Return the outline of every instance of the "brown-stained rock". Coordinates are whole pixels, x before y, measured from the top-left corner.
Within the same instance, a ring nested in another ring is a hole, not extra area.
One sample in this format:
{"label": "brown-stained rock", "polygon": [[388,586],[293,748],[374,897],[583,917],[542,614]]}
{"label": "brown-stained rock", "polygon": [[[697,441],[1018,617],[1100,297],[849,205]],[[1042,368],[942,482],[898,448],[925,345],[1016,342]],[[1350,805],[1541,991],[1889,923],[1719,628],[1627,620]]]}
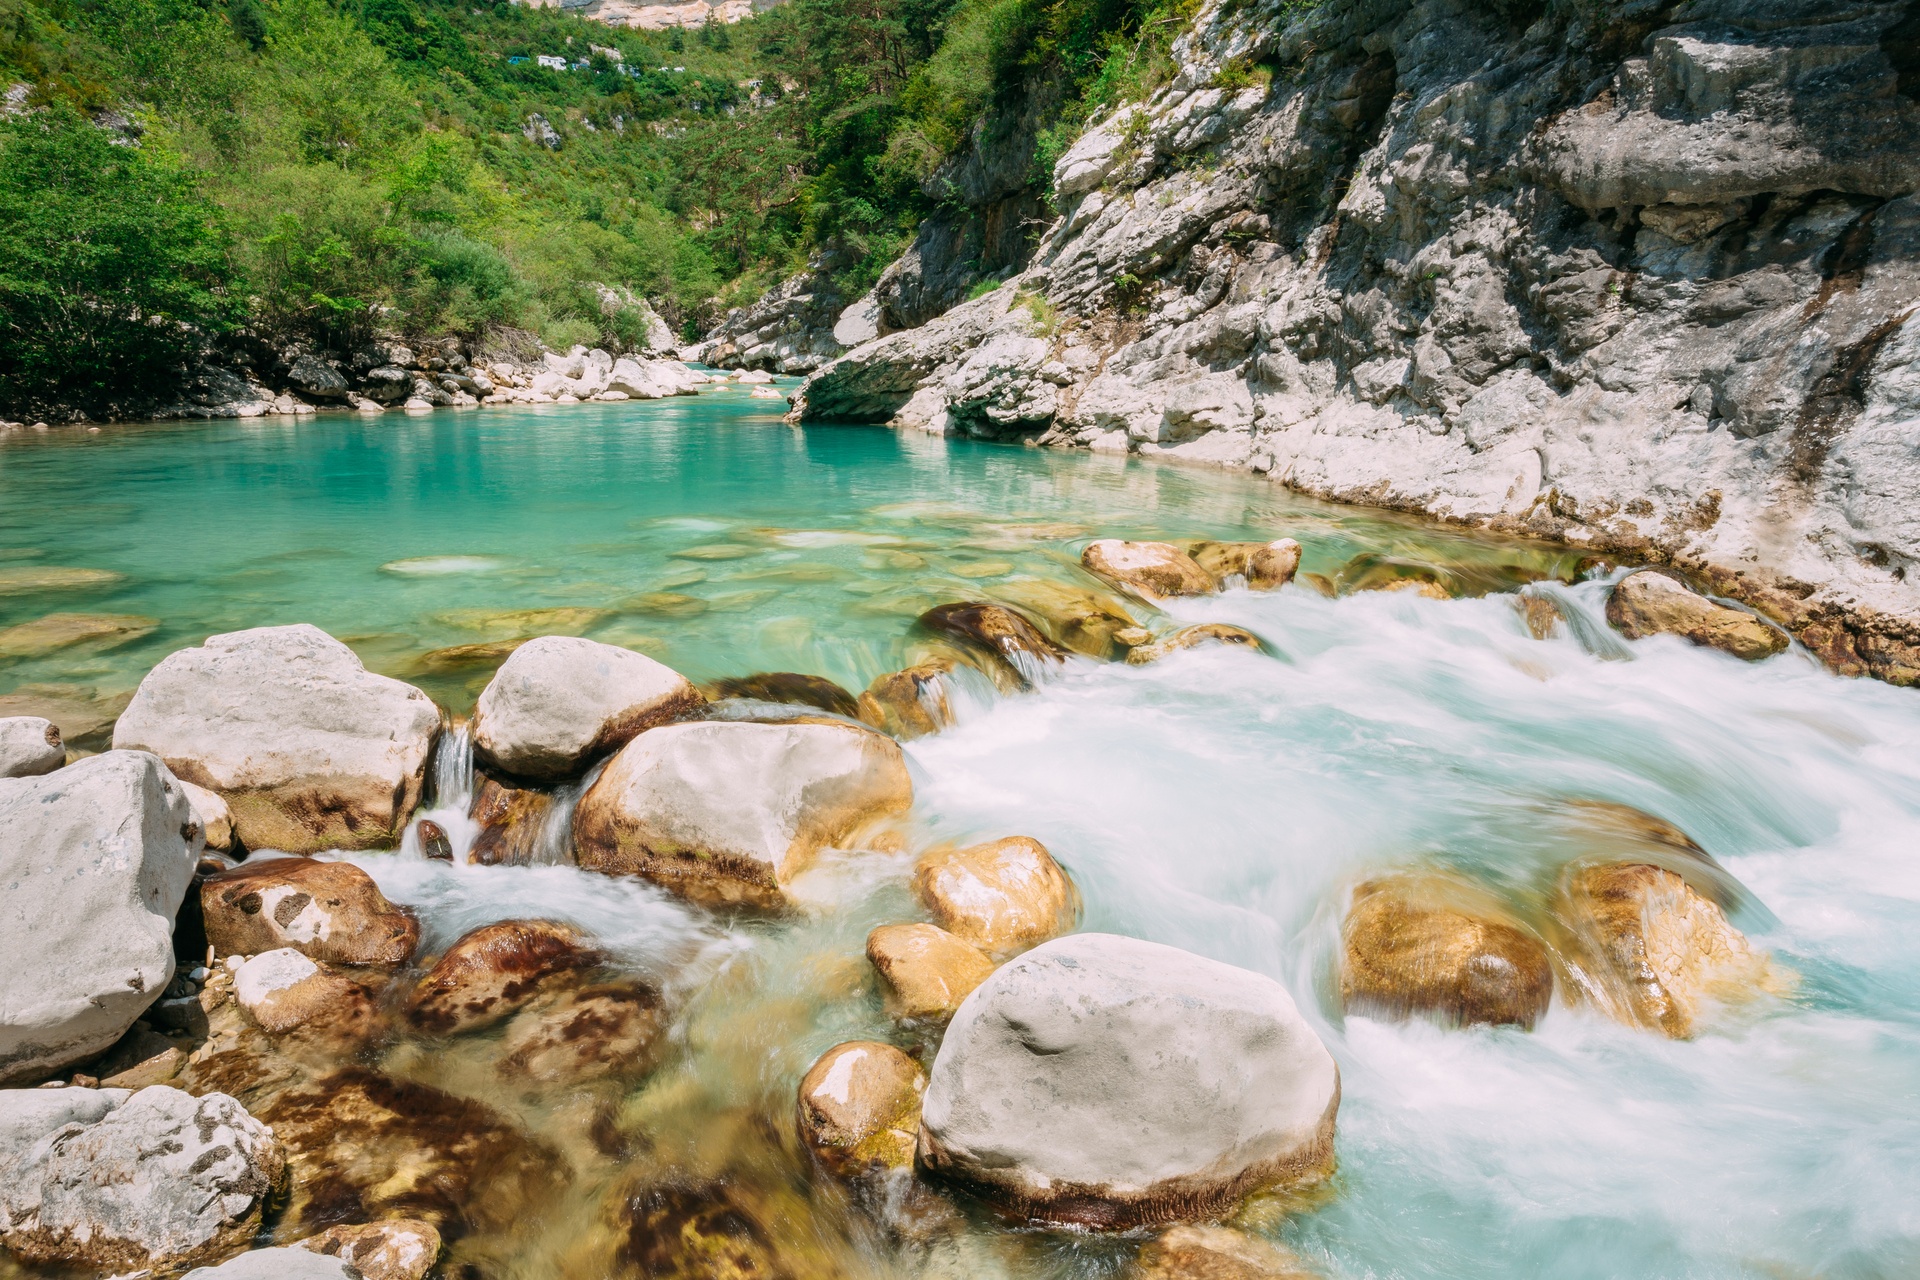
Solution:
{"label": "brown-stained rock", "polygon": [[455,1035],[492,1025],[526,1005],[545,989],[597,967],[603,958],[585,934],[570,924],[548,920],[502,921],[477,928],[459,938],[417,985],[405,1005],[406,1020],[418,1030],[435,1035]]}
{"label": "brown-stained rock", "polygon": [[440,824],[428,819],[420,819],[416,824],[416,833],[423,856],[431,860],[451,861],[453,856],[451,842],[447,832]]}
{"label": "brown-stained rock", "polygon": [[1081,563],[1089,572],[1122,590],[1151,601],[1173,597],[1207,595],[1216,589],[1214,578],[1188,555],[1173,544],[1158,542],[1135,542],[1108,539],[1092,542],[1082,552]]}
{"label": "brown-stained rock", "polygon": [[1340,980],[1342,1001],[1348,1011],[1398,1018],[1427,1014],[1454,1025],[1515,1025],[1530,1029],[1549,1007],[1553,990],[1552,962],[1544,944],[1507,915],[1492,896],[1448,875],[1411,873],[1373,880],[1358,886],[1344,926]]}
{"label": "brown-stained rock", "polygon": [[870,1041],[853,1041],[832,1048],[810,1067],[799,1086],[797,1117],[801,1139],[827,1169],[840,1176],[853,1176],[879,1170],[911,1168],[914,1157],[921,1099],[927,1084],[926,1074],[912,1058],[891,1045]]}
{"label": "brown-stained rock", "polygon": [[1046,637],[1028,619],[1013,609],[989,602],[959,602],[937,606],[921,615],[918,623],[930,632],[954,639],[1002,660],[1023,686],[1030,685],[1046,668],[1063,663],[1066,652]]}
{"label": "brown-stained rock", "polygon": [[699,1184],[652,1186],[639,1191],[627,1199],[625,1237],[617,1254],[614,1275],[620,1280],[803,1280],[776,1243],[774,1229],[753,1197],[728,1179]]}
{"label": "brown-stained rock", "polygon": [[299,1242],[299,1247],[327,1256],[337,1257],[354,1267],[367,1280],[422,1280],[441,1252],[441,1235],[432,1223],[416,1219],[391,1219],[373,1223],[335,1226]]}
{"label": "brown-stained rock", "polygon": [[412,675],[452,675],[497,668],[517,649],[533,637],[519,637],[509,639],[471,643],[432,650],[420,656],[410,669]]}
{"label": "brown-stained rock", "polygon": [[995,586],[995,595],[1031,615],[1050,638],[1064,649],[1099,660],[1112,660],[1127,646],[1123,635],[1137,626],[1121,602],[1094,590],[1044,579],[1019,579]]}
{"label": "brown-stained rock", "polygon": [[859,719],[904,741],[938,732],[953,721],[948,692],[948,680],[954,664],[946,661],[930,661],[877,677],[859,699]]}
{"label": "brown-stained rock", "polygon": [[418,943],[418,921],[385,898],[369,874],[352,863],[288,857],[256,860],[206,878],[200,890],[207,937],[219,955],[254,954],[287,946],[326,963],[353,965],[399,965],[411,957]]}
{"label": "brown-stained rock", "polygon": [[1658,634],[1674,634],[1700,646],[1718,649],[1751,662],[1784,651],[1791,643],[1784,633],[1751,614],[1711,601],[1672,577],[1651,569],[1627,575],[1611,590],[1605,612],[1608,623],[1632,640]]}
{"label": "brown-stained rock", "polygon": [[858,716],[858,704],[855,696],[833,681],[814,675],[786,672],[775,672],[715,680],[711,688],[715,698],[746,698],[775,703],[810,706],[850,718]]}
{"label": "brown-stained rock", "polygon": [[160,1034],[144,1021],[139,1021],[106,1053],[88,1069],[100,1078],[104,1087],[136,1089],[172,1080],[186,1060],[186,1054],[172,1039]]}
{"label": "brown-stained rock", "polygon": [[1762,952],[1757,953],[1716,904],[1672,870],[1639,863],[1589,863],[1570,866],[1562,879],[1554,913],[1569,934],[1570,974],[1578,993],[1624,1023],[1658,1030],[1675,1039],[1691,1038],[1714,1004],[1735,1002],[1785,990],[1792,980]]}
{"label": "brown-stained rock", "polygon": [[938,848],[922,856],[913,876],[913,889],[941,927],[993,957],[1019,952],[1073,928],[1079,914],[1079,896],[1070,879],[1041,843],[1028,837],[1014,836],[963,848]]}
{"label": "brown-stained rock", "polygon": [[1267,543],[1202,541],[1189,544],[1186,549],[1191,558],[1221,586],[1231,577],[1241,578],[1249,588],[1256,590],[1273,590],[1290,582],[1298,569],[1302,552],[1299,542],[1291,538],[1282,538]]}
{"label": "brown-stained rock", "polygon": [[273,1037],[298,1036],[303,1043],[335,1057],[348,1057],[373,1036],[378,1018],[373,998],[366,988],[344,974],[287,947],[254,955],[233,970],[235,1003],[262,1030]]}
{"label": "brown-stained rock", "polygon": [[669,1017],[658,992],[639,983],[606,983],[553,994],[522,1010],[508,1027],[503,1042],[502,1074],[550,1085],[571,1085],[609,1076],[638,1077],[655,1065]]}
{"label": "brown-stained rock", "polygon": [[546,820],[553,807],[553,795],[545,791],[510,787],[492,778],[483,778],[469,812],[480,827],[467,856],[469,864],[528,866],[534,859]]}
{"label": "brown-stained rock", "polygon": [[952,1016],[966,996],[991,974],[995,965],[982,951],[934,924],[918,923],[880,926],[868,934],[866,955],[882,978],[887,1011],[893,1017],[908,1021],[943,1021]]}
{"label": "brown-stained rock", "polygon": [[1168,1230],[1142,1247],[1128,1280],[1318,1280],[1295,1255],[1264,1240],[1228,1228],[1205,1225],[1181,1225]]}
{"label": "brown-stained rock", "polygon": [[1126,661],[1131,665],[1145,665],[1184,649],[1214,645],[1242,648],[1252,652],[1261,652],[1261,640],[1251,632],[1232,624],[1204,623],[1181,628],[1158,641],[1133,648],[1127,655]]}
{"label": "brown-stained rock", "polygon": [[1559,605],[1549,597],[1522,591],[1513,598],[1515,607],[1530,635],[1537,640],[1546,640],[1555,635],[1563,625],[1563,616]]}

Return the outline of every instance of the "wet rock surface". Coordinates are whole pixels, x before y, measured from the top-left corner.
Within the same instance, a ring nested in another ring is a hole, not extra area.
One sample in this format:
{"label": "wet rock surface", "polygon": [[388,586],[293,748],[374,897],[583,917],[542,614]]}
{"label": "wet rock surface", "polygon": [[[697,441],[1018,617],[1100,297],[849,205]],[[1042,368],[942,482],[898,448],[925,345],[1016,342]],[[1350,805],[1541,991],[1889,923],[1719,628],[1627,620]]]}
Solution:
{"label": "wet rock surface", "polygon": [[392,846],[421,795],[427,761],[440,727],[439,711],[423,692],[367,670],[351,650],[313,626],[298,624],[212,636],[201,646],[172,653],[146,676],[114,730],[115,747],[152,751],[182,778],[219,794],[230,806],[235,834],[249,848],[304,853],[331,848],[359,849]]}
{"label": "wet rock surface", "polygon": [[876,677],[858,701],[859,717],[865,722],[902,740],[908,740],[937,732],[952,722],[952,713],[948,682],[954,664],[943,662],[927,662]]}
{"label": "wet rock surface", "polygon": [[657,1060],[669,1015],[657,990],[632,982],[599,984],[561,993],[532,1004],[507,1028],[502,1044],[501,1069],[504,1075],[555,1085],[572,1085],[608,1076],[637,1077],[648,1071]]}
{"label": "wet rock surface", "polygon": [[1222,587],[1235,579],[1256,590],[1273,590],[1290,582],[1298,569],[1302,551],[1300,543],[1289,537],[1265,543],[1204,541],[1191,544],[1186,548],[1187,554]]}
{"label": "wet rock surface", "polygon": [[1607,621],[1631,640],[1659,634],[1678,635],[1697,645],[1718,649],[1751,662],[1785,650],[1790,642],[1786,635],[1753,615],[1709,600],[1668,575],[1649,570],[1630,574],[1614,587],[1606,608]]}
{"label": "wet rock surface", "polygon": [[1289,1251],[1242,1232],[1218,1226],[1178,1226],[1167,1231],[1143,1246],[1129,1280],[1316,1280],[1316,1276]]}
{"label": "wet rock surface", "polygon": [[809,706],[843,716],[858,717],[858,704],[855,696],[834,682],[823,677],[791,672],[772,672],[715,681],[713,688],[717,697],[744,698],[776,703]]}
{"label": "wet rock surface", "polygon": [[923,855],[914,872],[913,885],[916,894],[944,931],[992,956],[1004,956],[1031,947],[1073,927],[1079,911],[1079,897],[1070,879],[1039,841],[1016,836],[961,848],[940,848]]}
{"label": "wet rock surface", "polygon": [[1117,587],[1151,601],[1174,597],[1210,594],[1216,587],[1215,579],[1185,552],[1168,543],[1101,540],[1088,545],[1082,552],[1081,562],[1088,571]]}
{"label": "wet rock surface", "polygon": [[439,1036],[455,1035],[493,1025],[523,1007],[544,990],[579,977],[597,967],[603,958],[585,933],[572,925],[550,920],[503,921],[474,929],[453,943],[415,987],[405,1005],[406,1020],[416,1029]]}
{"label": "wet rock surface", "polygon": [[1202,623],[1181,628],[1154,642],[1137,646],[1128,652],[1126,660],[1130,665],[1145,665],[1186,649],[1211,646],[1224,646],[1260,653],[1262,646],[1259,637],[1241,627],[1219,623]]}
{"label": "wet rock surface", "polygon": [[919,625],[930,632],[961,642],[1005,663],[1006,667],[1022,685],[1029,685],[1046,671],[1064,661],[1064,651],[1038,630],[1027,618],[1011,608],[987,602],[967,602],[941,605],[921,615]]}
{"label": "wet rock surface", "polygon": [[913,1163],[921,1098],[926,1086],[926,1074],[912,1058],[889,1044],[858,1040],[837,1046],[820,1057],[802,1079],[798,1094],[798,1124],[802,1141],[831,1171],[844,1176],[877,1170],[910,1168]]}
{"label": "wet rock surface", "polygon": [[420,1280],[434,1264],[442,1248],[439,1232],[429,1223],[420,1220],[394,1219],[365,1225],[332,1227],[300,1242],[299,1248],[349,1264],[367,1280]]}
{"label": "wet rock surface", "polygon": [[1547,1010],[1554,990],[1552,961],[1545,945],[1506,914],[1492,895],[1441,875],[1408,874],[1369,881],[1357,887],[1342,932],[1341,998],[1348,1012],[1390,1017],[1431,1016],[1452,1025],[1515,1025],[1530,1029]]}
{"label": "wet rock surface", "polygon": [[705,701],[693,685],[678,673],[642,654],[580,638],[548,635],[516,647],[480,696],[472,725],[476,761],[509,776],[552,782],[576,775],[596,758],[619,748],[643,730],[682,716]]}
{"label": "wet rock surface", "polygon": [[541,848],[547,821],[554,805],[551,792],[510,787],[491,778],[481,780],[469,814],[481,826],[468,852],[468,862],[481,865],[526,865],[534,861]]}
{"label": "wet rock surface", "polygon": [[288,947],[323,962],[345,965],[399,965],[411,958],[419,940],[419,925],[413,915],[390,902],[366,872],[352,863],[301,858],[263,858],[208,877],[201,885],[201,905],[208,939],[219,955],[248,955]]}
{"label": "wet rock surface", "polygon": [[933,924],[884,925],[869,933],[865,953],[882,980],[887,1010],[891,1016],[906,1021],[944,1021],[956,1011],[962,1001],[992,973],[995,964],[978,948]]}

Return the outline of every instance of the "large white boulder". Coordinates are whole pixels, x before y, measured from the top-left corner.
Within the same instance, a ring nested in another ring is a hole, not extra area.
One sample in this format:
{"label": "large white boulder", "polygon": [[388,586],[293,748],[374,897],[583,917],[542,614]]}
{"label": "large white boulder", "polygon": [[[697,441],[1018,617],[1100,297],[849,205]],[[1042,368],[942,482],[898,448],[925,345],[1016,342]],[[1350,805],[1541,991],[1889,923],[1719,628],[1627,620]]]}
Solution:
{"label": "large white boulder", "polygon": [[172,927],[203,846],[187,797],[161,761],[146,753],[116,751],[90,757],[42,778],[0,780],[0,1012],[0,1085],[33,1080],[94,1055],[112,1045],[164,990],[174,975]]}
{"label": "large white boulder", "polygon": [[574,834],[578,863],[592,870],[642,875],[696,901],[777,909],[788,904],[786,888],[819,851],[873,819],[910,808],[913,792],[901,749],[891,738],[853,724],[817,722],[758,723],[713,721],[660,727],[644,733],[623,748],[582,798],[575,813]]}
{"label": "large white boulder", "polygon": [[1081,934],[1049,942],[998,969],[959,1007],[933,1065],[922,1113],[918,1158],[925,1169],[1034,1220],[1107,1229],[1223,1216],[1244,1196],[1260,1187],[1316,1173],[1330,1165],[1339,1090],[1337,1065],[1281,985],[1266,977],[1159,944],[1104,934]]}
{"label": "large white boulder", "polygon": [[65,761],[65,749],[60,730],[51,721],[35,716],[0,717],[0,778],[11,778],[40,776],[59,768]]}
{"label": "large white boulder", "polygon": [[312,625],[296,624],[212,636],[201,646],[172,653],[146,676],[114,730],[114,747],[153,751],[181,777],[220,795],[229,804],[234,833],[247,848],[306,853],[332,848],[367,849],[393,845],[420,797],[429,756],[441,723],[440,711],[423,691],[367,670],[351,649]]}
{"label": "large white boulder", "polygon": [[623,358],[613,363],[605,389],[623,392],[634,398],[648,399],[695,393],[707,379],[676,360]]}
{"label": "large white boulder", "polygon": [[286,1159],[272,1132],[229,1095],[214,1093],[199,1097],[159,1084],[137,1091],[76,1089],[0,1091],[0,1244],[28,1260],[66,1264],[100,1272],[184,1266],[240,1249],[257,1231],[264,1203],[283,1181]]}
{"label": "large white boulder", "polygon": [[678,717],[705,701],[690,681],[668,667],[637,652],[581,638],[547,635],[517,647],[480,695],[473,723],[474,749],[481,763],[504,773],[535,781],[554,781],[577,775],[596,758],[621,746],[643,730]]}

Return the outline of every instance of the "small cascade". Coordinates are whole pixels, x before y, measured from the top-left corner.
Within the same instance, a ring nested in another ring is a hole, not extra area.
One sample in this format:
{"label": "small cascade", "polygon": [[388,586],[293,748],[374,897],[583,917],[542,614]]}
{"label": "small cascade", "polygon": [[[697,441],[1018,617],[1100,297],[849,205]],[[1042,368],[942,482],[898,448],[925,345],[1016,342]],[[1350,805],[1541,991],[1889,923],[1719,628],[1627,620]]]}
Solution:
{"label": "small cascade", "polygon": [[409,821],[401,843],[401,854],[424,859],[425,855],[418,829],[419,820],[429,820],[440,826],[447,836],[455,863],[463,865],[478,833],[478,824],[469,816],[475,793],[475,777],[472,740],[469,722],[459,721],[443,734],[435,754],[428,793],[421,807]]}
{"label": "small cascade", "polygon": [[607,763],[603,759],[578,780],[558,786],[552,791],[552,803],[543,816],[539,833],[532,852],[531,864],[542,866],[576,866],[572,835],[573,816],[581,797],[599,776]]}

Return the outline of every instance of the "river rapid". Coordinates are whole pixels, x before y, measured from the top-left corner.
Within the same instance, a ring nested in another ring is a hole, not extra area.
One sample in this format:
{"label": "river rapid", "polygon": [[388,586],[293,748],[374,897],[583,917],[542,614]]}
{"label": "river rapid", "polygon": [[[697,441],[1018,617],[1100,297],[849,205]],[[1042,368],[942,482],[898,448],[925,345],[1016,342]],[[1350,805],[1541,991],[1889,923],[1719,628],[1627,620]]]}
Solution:
{"label": "river rapid", "polygon": [[[474,646],[553,631],[631,645],[701,680],[772,670],[815,672],[855,690],[913,656],[913,618],[943,601],[1017,594],[1024,580],[1080,583],[1077,551],[1092,537],[1299,538],[1305,573],[1344,585],[1367,563],[1437,567],[1467,593],[1445,601],[1407,592],[1236,591],[1172,604],[1153,623],[1227,621],[1256,633],[1268,650],[1195,649],[1143,667],[1075,660],[1027,694],[962,696],[953,728],[905,744],[916,790],[910,845],[1029,834],[1067,867],[1085,900],[1084,927],[1164,942],[1280,979],[1337,1059],[1342,1075],[1335,1178],[1307,1196],[1256,1198],[1236,1224],[1283,1241],[1324,1277],[1888,1280],[1920,1272],[1920,694],[1828,675],[1797,649],[1753,666],[1666,636],[1625,644],[1601,618],[1611,565],[1300,499],[1247,477],[847,428],[790,429],[736,390],[667,403],[139,428],[0,445],[0,710],[110,708],[161,655],[220,630],[310,620],[464,715],[492,669]],[[702,1196],[727,1203],[786,1276],[1119,1277],[1139,1241],[1009,1228],[974,1208],[932,1228],[899,1205],[860,1205],[812,1172],[792,1136],[794,1088],[808,1064],[834,1043],[865,1037],[927,1048],[887,1022],[861,947],[874,925],[923,917],[906,886],[912,858],[869,849],[831,853],[802,881],[809,912],[787,921],[714,916],[642,883],[555,866],[464,866],[470,777],[447,752],[429,808],[455,840],[453,865],[401,852],[351,855],[423,923],[422,955],[486,921],[538,915],[574,921],[666,994],[675,1019],[663,1065],[620,1093],[540,1098],[505,1090],[460,1051],[390,1046],[380,1069],[493,1107],[556,1152],[551,1179],[481,1212],[453,1244],[443,1274],[517,1278],[649,1275],[638,1221],[673,1220]],[[1627,804],[1680,826],[1736,881],[1731,918],[1791,976],[1781,993],[1725,1010],[1691,1041],[1631,1029],[1559,996],[1536,1030],[1460,1029],[1341,1015],[1334,970],[1347,894],[1370,873],[1401,866],[1456,867],[1535,912],[1566,860],[1606,840],[1570,801]],[[1529,635],[1510,588],[1541,578],[1568,620],[1545,641]],[[47,617],[120,618],[48,648]]]}

